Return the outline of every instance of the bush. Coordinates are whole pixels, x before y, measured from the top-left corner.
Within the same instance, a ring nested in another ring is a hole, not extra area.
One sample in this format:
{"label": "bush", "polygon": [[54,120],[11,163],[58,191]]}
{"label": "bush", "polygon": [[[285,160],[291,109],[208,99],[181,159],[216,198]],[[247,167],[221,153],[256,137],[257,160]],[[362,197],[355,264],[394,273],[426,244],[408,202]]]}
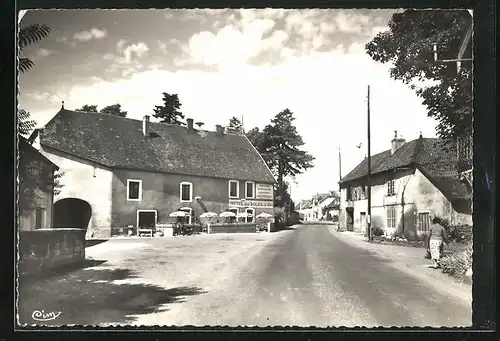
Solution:
{"label": "bush", "polygon": [[468,243],[466,249],[460,252],[454,253],[442,259],[440,264],[443,272],[452,276],[460,278],[464,278],[467,271],[471,269],[472,265],[472,254],[473,252],[472,247],[472,243]]}
{"label": "bush", "polygon": [[379,227],[374,227],[372,230],[374,236],[383,236],[385,233],[383,229]]}

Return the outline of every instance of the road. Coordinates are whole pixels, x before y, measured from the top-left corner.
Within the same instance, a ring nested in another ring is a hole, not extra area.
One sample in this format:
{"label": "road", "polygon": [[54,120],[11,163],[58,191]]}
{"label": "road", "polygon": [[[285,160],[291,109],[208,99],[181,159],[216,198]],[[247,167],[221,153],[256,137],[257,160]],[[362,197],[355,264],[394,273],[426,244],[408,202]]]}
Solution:
{"label": "road", "polygon": [[405,271],[398,271],[387,259],[346,242],[323,226],[309,226],[300,227],[267,244],[259,253],[254,255],[230,276],[221,279],[214,273],[206,294],[190,297],[182,304],[174,304],[166,311],[138,317],[137,324],[183,325],[276,326],[315,326],[320,327],[337,326],[467,326],[471,324],[471,304],[466,300],[462,300],[419,279]]}

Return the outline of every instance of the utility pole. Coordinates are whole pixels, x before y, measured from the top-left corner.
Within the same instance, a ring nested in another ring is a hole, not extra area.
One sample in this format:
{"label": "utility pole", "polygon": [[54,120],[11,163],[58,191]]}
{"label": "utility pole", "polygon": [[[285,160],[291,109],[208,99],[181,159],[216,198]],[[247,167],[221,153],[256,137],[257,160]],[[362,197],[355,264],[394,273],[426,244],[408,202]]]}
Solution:
{"label": "utility pole", "polygon": [[367,166],[368,170],[367,175],[367,191],[368,191],[367,195],[368,199],[367,216],[367,229],[368,241],[370,242],[373,240],[371,228],[371,153],[370,148],[371,144],[370,129],[370,85],[368,85],[367,96],[367,146],[368,151],[367,162]]}
{"label": "utility pole", "polygon": [[340,182],[342,178],[341,173],[341,154],[340,145],[339,147],[339,153],[338,157],[339,161],[339,180]]}

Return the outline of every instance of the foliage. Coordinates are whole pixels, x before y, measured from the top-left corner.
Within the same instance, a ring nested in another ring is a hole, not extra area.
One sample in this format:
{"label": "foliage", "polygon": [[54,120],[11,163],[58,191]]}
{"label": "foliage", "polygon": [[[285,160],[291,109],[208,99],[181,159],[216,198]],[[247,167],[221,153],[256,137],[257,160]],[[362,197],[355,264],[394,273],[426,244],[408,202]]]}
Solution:
{"label": "foliage", "polygon": [[226,132],[232,134],[244,134],[242,122],[236,117],[233,116],[230,120],[229,123],[226,128]]}
{"label": "foliage", "polygon": [[[389,31],[381,32],[366,45],[366,50],[373,60],[383,63],[392,63],[391,77],[410,85],[423,100],[423,104],[427,107],[429,117],[435,118],[438,122],[436,130],[439,137],[451,141],[472,131],[472,63],[464,62],[458,75],[455,63],[434,62],[433,44],[438,43],[438,59],[456,59],[461,43],[472,20],[467,10],[405,10],[404,12],[394,14],[389,24]],[[421,81],[420,85],[414,84]]]}
{"label": "foliage", "polygon": [[[24,27],[19,30],[18,38],[18,42],[19,50],[22,52],[25,47],[29,45],[37,42],[45,38],[49,35],[50,31],[49,27],[45,25],[34,24],[29,26]],[[19,70],[23,73],[31,69],[34,65],[33,61],[28,58],[24,57],[19,57]]]}
{"label": "foliage", "polygon": [[463,251],[454,253],[441,259],[440,263],[443,273],[449,274],[449,275],[464,279],[467,271],[472,268],[472,258],[473,252],[472,241],[466,245],[468,246]]}
{"label": "foliage", "polygon": [[383,229],[379,227],[373,227],[372,230],[374,236],[383,236],[385,233]]}
{"label": "foliage", "polygon": [[305,144],[302,139],[293,123],[295,119],[292,112],[288,109],[286,109],[276,115],[266,127],[261,131],[257,128],[251,129],[246,135],[250,141],[261,155],[264,160],[277,179],[277,186],[274,187],[278,195],[282,195],[281,204],[287,203],[289,199],[289,195],[287,189],[287,185],[284,180],[284,177],[288,176],[292,178],[313,166],[314,157],[309,154],[305,151],[299,148]]}
{"label": "foliage", "polygon": [[121,117],[126,117],[128,113],[127,112],[127,111],[122,110],[121,104],[116,104],[110,105],[105,107],[99,111],[97,108],[99,106],[95,105],[90,105],[86,104],[81,107],[82,108],[77,109],[77,111],[91,113],[98,113],[98,112],[102,113],[109,114]]}
{"label": "foliage", "polygon": [[23,136],[25,137],[31,133],[36,126],[36,121],[32,120],[31,117],[30,113],[24,110],[25,109],[21,109],[19,110],[18,111],[18,133]]}
{"label": "foliage", "polygon": [[115,105],[111,105],[107,106],[101,110],[101,113],[104,113],[122,117],[126,117],[127,115],[127,111],[122,110],[121,105],[119,104],[113,104]]}
{"label": "foliage", "polygon": [[64,186],[61,182],[61,180],[65,174],[64,171],[57,170],[54,174],[54,183],[53,187],[54,195],[58,195],[60,194],[62,189]]}
{"label": "foliage", "polygon": [[92,113],[98,113],[97,106],[98,105],[86,105],[88,104],[84,105],[79,109],[76,110],[78,111]]}
{"label": "foliage", "polygon": [[186,125],[179,119],[184,119],[184,114],[180,110],[181,104],[178,97],[178,94],[169,94],[164,91],[162,100],[164,105],[156,106],[155,105],[153,117],[161,119],[160,122],[164,123],[180,125]]}

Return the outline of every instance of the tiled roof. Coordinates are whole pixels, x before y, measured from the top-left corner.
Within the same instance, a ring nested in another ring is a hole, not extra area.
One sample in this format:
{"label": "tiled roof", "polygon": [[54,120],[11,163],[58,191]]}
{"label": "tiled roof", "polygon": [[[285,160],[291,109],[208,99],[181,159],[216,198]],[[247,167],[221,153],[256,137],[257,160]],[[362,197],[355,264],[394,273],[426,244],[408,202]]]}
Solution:
{"label": "tiled roof", "polygon": [[53,148],[110,167],[223,178],[242,180],[250,180],[268,183],[273,183],[275,179],[259,154],[245,136],[228,134],[221,135],[208,131],[188,131],[186,127],[161,123],[150,122],[150,131],[157,137],[144,137],[142,131],[142,121],[105,114],[78,112],[62,109],[46,126],[59,122],[62,131],[45,129],[40,140],[41,146]]}
{"label": "tiled roof", "polygon": [[[442,140],[435,138],[421,138],[405,143],[392,155],[390,149],[372,156],[371,174],[375,174],[410,166],[415,166],[419,168],[430,181],[450,199],[454,200],[470,198],[471,192],[469,188],[458,179],[458,174],[456,168],[456,156],[453,150],[449,150],[444,147]],[[340,181],[341,184],[361,178],[367,175],[367,158],[366,158]]]}
{"label": "tiled roof", "polygon": [[19,142],[18,147],[20,152],[26,153],[30,156],[37,159],[42,160],[46,163],[51,165],[54,169],[58,171],[59,167],[46,157],[30,144],[29,140],[21,136],[19,136]]}

